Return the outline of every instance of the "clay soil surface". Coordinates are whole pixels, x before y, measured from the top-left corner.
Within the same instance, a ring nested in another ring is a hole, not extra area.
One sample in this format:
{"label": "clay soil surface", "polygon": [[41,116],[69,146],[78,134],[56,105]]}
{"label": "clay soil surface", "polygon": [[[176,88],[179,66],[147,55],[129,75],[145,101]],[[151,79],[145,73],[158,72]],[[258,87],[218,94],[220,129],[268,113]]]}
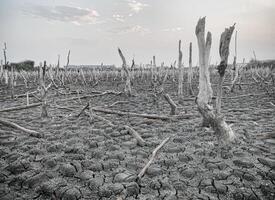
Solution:
{"label": "clay soil surface", "polygon": [[[228,145],[221,145],[217,138],[211,129],[201,127],[201,117],[191,96],[186,96],[187,100],[179,102],[177,95],[177,86],[170,81],[166,83],[165,90],[179,106],[178,112],[191,117],[172,121],[163,121],[130,116],[126,115],[122,116],[96,112],[96,114],[109,120],[118,126],[114,129],[104,122],[96,119],[90,119],[87,115],[75,116],[90,99],[92,106],[120,111],[164,115],[169,116],[170,108],[165,99],[154,100],[149,82],[140,81],[133,84],[136,95],[132,97],[111,94],[78,100],[61,101],[61,99],[78,96],[76,94],[68,95],[57,95],[56,91],[51,89],[50,96],[49,118],[44,119],[40,118],[41,110],[40,106],[23,110],[0,113],[0,117],[14,122],[26,128],[35,130],[45,136],[41,138],[32,137],[21,131],[0,124],[0,199],[4,200],[21,199],[61,199],[73,200],[82,199],[102,200],[107,199],[146,199],[150,200],[161,199],[167,200],[190,199],[275,199],[275,139],[264,136],[275,134],[275,109],[269,102],[274,102],[274,97],[267,95],[263,89],[256,84],[247,84],[242,86],[242,91],[238,87],[234,93],[224,94],[222,109],[227,121],[238,136],[238,142]],[[111,90],[123,91],[123,85],[110,81],[102,81],[95,87],[90,89],[81,85],[75,86],[70,86],[71,91],[82,90],[87,94],[94,90],[101,91]],[[26,104],[26,98],[9,99],[7,87],[2,85],[0,95],[0,109]],[[136,179],[137,175],[148,161],[153,150],[168,136],[172,137],[158,153],[154,161],[140,181]],[[143,147],[137,145],[137,140],[122,127],[128,125],[138,132],[147,144]],[[16,86],[15,94],[24,94],[28,89],[23,86]],[[37,102],[36,98],[30,97],[31,104]],[[63,89],[59,89],[59,93],[65,93],[70,91]],[[124,102],[110,107],[116,101]],[[242,96],[247,94],[260,94],[262,95]]]}

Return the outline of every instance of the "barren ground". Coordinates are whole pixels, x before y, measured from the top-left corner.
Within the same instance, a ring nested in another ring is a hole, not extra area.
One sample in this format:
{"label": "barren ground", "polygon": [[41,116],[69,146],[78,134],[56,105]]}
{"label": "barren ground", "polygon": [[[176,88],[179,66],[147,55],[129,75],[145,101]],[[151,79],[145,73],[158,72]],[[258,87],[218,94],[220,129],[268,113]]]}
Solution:
{"label": "barren ground", "polygon": [[[115,129],[110,127],[102,121],[92,120],[83,114],[79,118],[69,115],[78,113],[89,99],[69,101],[57,101],[61,99],[77,96],[75,95],[62,95],[56,96],[54,91],[49,92],[59,106],[70,108],[76,111],[55,108],[54,102],[48,110],[50,118],[44,119],[40,117],[41,108],[37,107],[24,110],[0,113],[0,117],[8,119],[30,129],[36,130],[45,135],[45,138],[35,138],[15,129],[0,124],[0,199],[4,200],[21,199],[113,199],[123,196],[127,199],[235,199],[275,199],[275,139],[264,139],[262,135],[275,133],[275,116],[274,107],[267,102],[274,102],[274,98],[266,94],[233,98],[227,98],[252,93],[257,94],[265,92],[256,84],[250,84],[244,85],[242,90],[237,89],[235,93],[225,94],[222,107],[227,121],[238,135],[238,142],[230,145],[220,145],[212,130],[200,127],[201,119],[194,100],[185,100],[180,106],[176,93],[177,86],[168,81],[164,88],[179,106],[179,112],[194,115],[188,119],[172,121],[149,120],[149,119],[100,113],[96,113],[118,125]],[[160,99],[157,106],[149,92],[149,82],[134,82],[134,88],[138,95],[134,97],[109,94],[91,99],[93,106],[106,107],[117,101],[128,101],[108,108],[114,110],[142,113],[169,115],[170,107],[164,99]],[[155,160],[141,180],[136,181],[136,176],[148,161],[154,148],[168,136],[172,137],[159,152]],[[13,100],[8,98],[6,87],[2,85],[0,93],[0,109],[25,104],[26,98],[20,98]],[[91,90],[103,91],[108,90],[122,91],[124,85],[104,81]],[[145,147],[138,146],[136,140],[121,126],[129,125],[139,133],[147,143]],[[17,86],[15,94],[22,94],[28,90],[23,87]],[[82,85],[71,89],[85,89]],[[36,98],[31,98],[31,103],[37,102]],[[252,79],[245,82],[252,83]]]}

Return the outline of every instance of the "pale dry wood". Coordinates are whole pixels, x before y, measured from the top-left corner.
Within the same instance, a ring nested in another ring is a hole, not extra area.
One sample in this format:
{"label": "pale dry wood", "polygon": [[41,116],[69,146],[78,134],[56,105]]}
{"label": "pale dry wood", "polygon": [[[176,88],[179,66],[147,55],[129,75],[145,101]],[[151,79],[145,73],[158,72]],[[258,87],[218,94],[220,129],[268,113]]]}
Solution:
{"label": "pale dry wood", "polygon": [[163,95],[165,99],[168,103],[169,104],[171,109],[170,114],[171,115],[175,115],[177,110],[177,106],[174,101],[173,101],[169,95],[170,94],[165,94]]}
{"label": "pale dry wood", "polygon": [[7,112],[21,110],[27,109],[40,106],[43,104],[40,102],[39,103],[35,103],[27,105],[13,107],[7,108],[3,108],[5,109],[0,110],[0,114],[2,112]]}
{"label": "pale dry wood", "polygon": [[134,138],[135,136],[135,140],[136,139],[139,146],[144,146],[146,142],[145,142],[141,136],[140,137],[139,133],[132,128],[126,125],[124,127],[129,133],[133,135]]}
{"label": "pale dry wood", "polygon": [[178,79],[178,95],[181,99],[183,96],[183,72],[182,57],[181,42],[181,40],[179,40],[179,45],[178,50],[179,54],[178,61],[178,68],[179,72]]}
{"label": "pale dry wood", "polygon": [[120,95],[121,93],[122,92],[110,91],[106,91],[98,94],[92,95],[86,95],[82,96],[74,97],[63,99],[58,100],[59,102],[66,101],[76,100],[90,98],[102,96],[109,94]]}
{"label": "pale dry wood", "polygon": [[130,95],[132,94],[131,83],[131,76],[129,70],[128,71],[126,60],[121,50],[119,49],[121,48],[118,48],[118,52],[120,57],[122,60],[122,67],[126,75],[126,79],[125,88],[124,90],[126,94]]}
{"label": "pale dry wood", "polygon": [[130,103],[132,102],[126,101],[117,101],[113,103],[112,104],[107,106],[108,107],[112,107],[118,104]]}
{"label": "pale dry wood", "polygon": [[198,97],[197,101],[203,103],[207,104],[211,102],[213,94],[213,92],[210,81],[209,66],[209,62],[208,64],[212,41],[212,37],[210,32],[207,33],[207,37],[205,41],[205,17],[201,18],[201,20],[200,18],[196,27],[196,33],[199,50],[199,64],[200,68],[199,73],[199,90]]}
{"label": "pale dry wood", "polygon": [[220,41],[219,52],[221,60],[220,63],[217,68],[220,76],[219,75],[219,80],[217,90],[216,109],[217,114],[220,114],[221,112],[221,107],[222,91],[225,73],[228,63],[229,50],[229,46],[231,39],[235,27],[235,23],[234,25],[230,27],[225,29],[225,30],[221,35]]}
{"label": "pale dry wood", "polygon": [[[209,68],[208,64],[210,52],[211,44],[211,33],[208,33],[205,43],[205,18],[199,19],[196,28],[196,34],[198,42],[199,50],[200,69],[199,78],[199,93],[196,102],[198,106],[198,109],[202,116],[203,116],[204,122],[211,126],[220,140],[223,142],[230,142],[235,140],[235,135],[231,128],[225,121],[222,115],[214,111],[213,107],[209,105],[211,101],[213,95],[212,90],[210,83],[209,76]],[[228,42],[228,37],[231,36],[227,30],[221,36],[220,48],[219,50],[221,58],[221,63],[218,69],[221,77],[224,77],[225,69],[227,65],[227,61],[229,52],[228,48],[230,40]],[[220,79],[219,85],[222,86],[223,79]],[[218,95],[218,98],[221,98],[221,95]]]}
{"label": "pale dry wood", "polygon": [[0,118],[0,123],[4,124],[4,125],[12,127],[22,131],[29,134],[30,136],[34,137],[38,137],[38,138],[42,137],[42,133],[41,135],[39,132],[25,128],[15,123],[2,118]]}
{"label": "pale dry wood", "polygon": [[151,119],[155,119],[164,120],[169,120],[173,119],[167,116],[158,115],[150,114],[141,114],[130,112],[124,112],[112,110],[102,108],[98,108],[94,107],[91,109],[94,110],[96,112],[100,112],[108,114],[126,115],[128,116],[139,117]]}
{"label": "pale dry wood", "polygon": [[190,95],[193,95],[194,93],[192,87],[192,83],[193,71],[192,67],[193,69],[192,64],[192,42],[190,42],[189,49],[189,61],[188,76],[188,81],[187,85],[188,89]]}
{"label": "pale dry wood", "polygon": [[152,163],[155,158],[158,151],[169,141],[170,137],[167,138],[160,143],[154,150],[152,153],[151,157],[150,159],[144,167],[140,172],[138,175],[138,178],[141,179],[144,175],[146,172],[146,171]]}

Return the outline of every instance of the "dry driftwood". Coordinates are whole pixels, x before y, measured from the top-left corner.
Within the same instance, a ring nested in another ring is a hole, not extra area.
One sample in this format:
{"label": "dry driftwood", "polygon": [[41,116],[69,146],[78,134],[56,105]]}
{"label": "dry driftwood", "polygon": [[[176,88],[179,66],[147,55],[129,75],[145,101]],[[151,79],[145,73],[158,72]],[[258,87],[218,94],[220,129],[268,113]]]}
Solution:
{"label": "dry driftwood", "polygon": [[232,34],[234,30],[235,26],[235,24],[229,28],[226,28],[225,31],[221,34],[219,52],[221,60],[221,61],[217,68],[218,68],[219,76],[220,74],[219,78],[217,94],[216,105],[216,110],[217,114],[220,114],[221,112],[221,107],[222,91],[222,87],[224,80],[225,71],[227,67],[228,63],[229,49],[229,45],[231,40]]}
{"label": "dry driftwood", "polygon": [[183,72],[182,57],[181,44],[181,40],[179,40],[179,50],[178,48],[179,53],[178,64],[179,73],[178,80],[179,80],[178,85],[178,95],[181,99],[183,96]]}
{"label": "dry driftwood", "polygon": [[143,146],[144,146],[146,142],[145,142],[141,136],[140,136],[138,132],[137,132],[132,128],[126,125],[123,127],[136,138],[138,145]]}
{"label": "dry driftwood", "polygon": [[[116,127],[116,125],[115,125],[110,121],[100,116],[95,114],[91,106],[91,103],[90,102],[86,104],[76,116],[77,117],[78,117],[82,114],[86,114],[87,115],[92,119],[96,119],[102,121],[103,121],[107,124],[112,127]],[[90,111],[87,111],[88,110]]]}
{"label": "dry driftwood", "polygon": [[43,104],[41,103],[35,103],[31,104],[22,106],[11,107],[9,108],[5,108],[1,110],[0,109],[0,113],[3,112],[8,112],[13,111],[26,109],[40,106],[41,105]]}
{"label": "dry driftwood", "polygon": [[109,94],[120,95],[121,93],[122,92],[110,91],[106,91],[98,94],[92,95],[86,95],[82,96],[74,97],[63,99],[57,100],[58,102],[63,101],[67,101],[76,100],[90,98],[102,96]]}
{"label": "dry driftwood", "polygon": [[112,107],[118,104],[131,103],[128,101],[117,101],[113,103],[112,104],[107,106],[108,107]]}
{"label": "dry driftwood", "polygon": [[118,47],[118,51],[120,58],[121,56],[122,62],[123,62],[122,67],[126,74],[126,81],[125,88],[124,90],[126,94],[130,95],[132,94],[131,85],[131,76],[129,71],[127,67],[126,60],[121,50]]}
{"label": "dry driftwood", "polygon": [[170,114],[173,115],[175,115],[176,114],[177,106],[174,102],[169,95],[170,94],[165,94],[163,95],[165,99],[169,104],[171,108]]}
{"label": "dry driftwood", "polygon": [[0,123],[4,124],[4,125],[12,127],[22,131],[29,134],[30,136],[34,137],[41,138],[42,136],[39,132],[25,128],[15,123],[2,118],[0,118]]}
{"label": "dry driftwood", "polygon": [[213,129],[217,135],[219,139],[225,142],[233,141],[235,139],[235,135],[230,126],[228,126],[223,117],[220,113],[221,91],[225,70],[227,65],[227,61],[229,52],[229,44],[231,36],[233,31],[232,28],[226,29],[224,33],[222,33],[220,43],[220,48],[219,50],[221,58],[221,62],[218,69],[220,75],[219,86],[217,101],[217,106],[218,112],[214,112],[214,109],[209,104],[211,100],[213,95],[212,90],[209,79],[209,68],[208,64],[211,45],[211,34],[208,32],[207,38],[205,43],[205,18],[199,19],[196,28],[196,34],[198,42],[199,50],[200,69],[199,84],[199,93],[196,102],[198,106],[198,109],[203,117],[205,123],[205,120]]}
{"label": "dry driftwood", "polygon": [[152,153],[152,155],[149,161],[148,162],[140,172],[138,175],[138,178],[141,179],[145,173],[146,171],[152,163],[154,159],[155,158],[157,153],[164,145],[166,143],[169,141],[170,137],[167,138],[160,143],[154,150]]}
{"label": "dry driftwood", "polygon": [[102,108],[98,108],[94,107],[91,109],[94,110],[96,112],[100,112],[108,114],[126,115],[129,116],[137,117],[141,117],[150,119],[167,120],[171,120],[171,118],[167,116],[158,115],[150,114],[141,114],[130,112],[124,112],[112,110]]}
{"label": "dry driftwood", "polygon": [[188,89],[190,95],[193,95],[194,93],[192,87],[192,79],[193,75],[192,62],[192,43],[191,41],[189,48],[189,62],[188,77],[188,81],[187,85]]}

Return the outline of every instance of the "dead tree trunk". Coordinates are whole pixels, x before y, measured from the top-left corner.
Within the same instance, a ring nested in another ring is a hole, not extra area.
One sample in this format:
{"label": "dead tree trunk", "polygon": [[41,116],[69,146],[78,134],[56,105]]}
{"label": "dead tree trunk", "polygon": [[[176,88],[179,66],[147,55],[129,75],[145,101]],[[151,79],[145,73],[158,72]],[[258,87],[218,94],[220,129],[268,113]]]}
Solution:
{"label": "dead tree trunk", "polygon": [[234,25],[229,28],[226,28],[224,32],[221,35],[220,41],[219,52],[221,60],[219,65],[218,67],[218,71],[220,76],[219,78],[217,94],[216,107],[216,111],[219,116],[221,113],[221,107],[222,91],[222,87],[224,80],[225,71],[227,67],[228,62],[229,50],[229,46],[233,31],[234,31],[235,25]]}
{"label": "dead tree trunk", "polygon": [[2,78],[3,72],[3,60],[1,60],[0,73]]}
{"label": "dead tree trunk", "polygon": [[9,85],[8,84],[9,82],[8,78],[9,80],[7,65],[7,59],[6,52],[7,50],[6,43],[4,43],[4,47],[3,51],[4,57],[4,69],[5,73],[4,71],[5,75],[4,73],[5,80],[5,84]]}
{"label": "dead tree trunk", "polygon": [[[200,65],[199,84],[199,93],[196,102],[198,106],[198,109],[202,116],[204,120],[208,122],[215,132],[219,139],[221,139],[225,142],[232,141],[236,138],[230,126],[228,126],[223,117],[215,112],[214,111],[213,107],[209,105],[211,101],[213,93],[210,82],[208,64],[212,39],[210,31],[207,33],[207,37],[205,42],[205,17],[200,19],[199,19],[198,23],[196,27],[196,33],[199,49],[199,61]],[[222,60],[227,60],[225,54],[227,50],[228,53],[228,48],[225,47],[227,43],[229,46],[229,42],[225,40],[225,41],[220,43],[220,52]],[[227,39],[227,34],[223,33],[221,38]],[[221,65],[220,68],[225,70],[224,65]],[[220,62],[223,64],[224,62]]]}
{"label": "dead tree trunk", "polygon": [[[210,32],[207,33],[207,37],[205,42],[205,18],[201,18],[198,22],[196,29],[196,34],[198,43],[199,51],[199,67],[200,65],[199,72],[199,90],[197,102],[199,106],[203,104],[207,105],[211,102],[213,94],[213,93],[210,81],[210,76],[208,68],[209,68],[208,63],[209,59],[212,40],[212,37]],[[209,127],[210,125],[208,118],[204,117],[203,118],[202,126]]]}
{"label": "dead tree trunk", "polygon": [[235,33],[235,53],[234,57],[233,64],[231,72],[231,80],[233,83],[234,78],[236,77],[236,73],[238,73],[236,64],[237,60],[237,30]]}
{"label": "dead tree trunk", "polygon": [[177,106],[174,102],[169,95],[170,94],[165,94],[163,95],[165,99],[168,103],[169,104],[171,109],[170,114],[171,115],[175,115],[177,110]]}
{"label": "dead tree trunk", "polygon": [[190,43],[189,50],[189,63],[188,78],[188,85],[187,83],[189,94],[191,95],[195,94],[194,93],[192,89],[192,78],[193,74],[192,65],[192,43]]}
{"label": "dead tree trunk", "polygon": [[11,71],[10,85],[11,91],[11,97],[13,100],[14,96],[14,65],[12,64],[10,65]]}
{"label": "dead tree trunk", "polygon": [[124,90],[126,94],[130,95],[132,94],[131,87],[131,82],[130,73],[127,67],[126,61],[124,56],[121,50],[118,47],[118,52],[121,58],[123,63],[122,66],[122,67],[126,74],[126,81],[125,88]]}
{"label": "dead tree trunk", "polygon": [[44,63],[43,68],[41,63],[39,70],[41,71],[39,71],[39,75],[41,96],[42,105],[41,106],[41,117],[44,118],[48,117],[47,106],[48,106],[47,103],[47,94],[48,90],[51,86],[52,83],[50,83],[46,88],[45,82],[46,66],[46,61],[44,61]]}
{"label": "dead tree trunk", "polygon": [[55,73],[55,78],[58,79],[59,75],[60,61],[60,55],[58,55],[58,60]]}
{"label": "dead tree trunk", "polygon": [[65,68],[64,72],[65,71],[63,78],[64,76],[63,83],[65,83],[66,79],[67,81],[68,76],[67,72],[68,74],[68,67],[70,60],[70,51],[69,49],[67,56],[67,62]]}
{"label": "dead tree trunk", "polygon": [[178,95],[181,99],[183,96],[183,73],[182,58],[181,44],[181,40],[179,40],[179,48],[178,52],[179,50],[178,66],[179,71],[178,82]]}

